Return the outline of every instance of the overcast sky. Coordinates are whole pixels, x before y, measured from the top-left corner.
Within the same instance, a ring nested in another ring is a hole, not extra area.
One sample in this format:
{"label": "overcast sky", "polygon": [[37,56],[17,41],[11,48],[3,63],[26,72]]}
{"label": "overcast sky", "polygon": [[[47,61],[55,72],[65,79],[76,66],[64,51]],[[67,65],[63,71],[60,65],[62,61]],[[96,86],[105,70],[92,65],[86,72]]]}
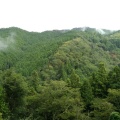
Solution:
{"label": "overcast sky", "polygon": [[35,31],[39,32],[47,30],[60,29],[71,29],[77,27],[85,27],[85,26],[97,28],[102,28],[114,30],[120,30],[120,0],[0,0],[0,28],[4,28],[13,26],[21,28],[30,31]]}

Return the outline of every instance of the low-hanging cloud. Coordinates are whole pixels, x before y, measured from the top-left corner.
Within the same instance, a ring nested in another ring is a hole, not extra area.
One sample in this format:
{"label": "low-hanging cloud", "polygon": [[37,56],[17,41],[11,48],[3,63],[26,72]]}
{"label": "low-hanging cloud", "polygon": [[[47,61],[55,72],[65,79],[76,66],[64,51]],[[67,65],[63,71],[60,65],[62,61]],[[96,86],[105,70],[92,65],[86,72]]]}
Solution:
{"label": "low-hanging cloud", "polygon": [[15,33],[10,33],[10,35],[8,37],[4,38],[0,37],[0,50],[4,50],[8,48],[9,46],[15,42],[14,36],[15,38]]}
{"label": "low-hanging cloud", "polygon": [[0,42],[0,50],[6,49],[8,46],[8,45],[1,41]]}

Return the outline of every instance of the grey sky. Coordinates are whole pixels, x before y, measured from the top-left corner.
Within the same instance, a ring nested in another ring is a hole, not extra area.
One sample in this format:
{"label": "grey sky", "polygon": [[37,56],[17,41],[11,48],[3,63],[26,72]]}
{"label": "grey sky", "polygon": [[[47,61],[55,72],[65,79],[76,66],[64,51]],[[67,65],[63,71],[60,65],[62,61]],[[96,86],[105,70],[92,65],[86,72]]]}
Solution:
{"label": "grey sky", "polygon": [[60,29],[70,29],[76,27],[86,27],[84,26],[99,28],[103,28],[107,29],[116,30],[120,29],[120,14],[119,16],[120,8],[119,6],[120,0],[0,0],[0,28],[4,28],[13,26],[22,28],[23,29],[30,31],[37,31],[39,32],[47,30]]}

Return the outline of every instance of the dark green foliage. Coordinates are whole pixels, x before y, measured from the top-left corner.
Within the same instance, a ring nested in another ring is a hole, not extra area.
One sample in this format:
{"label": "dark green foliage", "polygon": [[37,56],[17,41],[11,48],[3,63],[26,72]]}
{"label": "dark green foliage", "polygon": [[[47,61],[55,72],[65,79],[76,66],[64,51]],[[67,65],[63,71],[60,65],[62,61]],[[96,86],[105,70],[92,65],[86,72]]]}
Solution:
{"label": "dark green foliage", "polygon": [[5,72],[2,79],[3,79],[3,88],[5,92],[5,101],[8,105],[8,107],[10,112],[11,118],[9,119],[16,119],[17,116],[15,115],[19,114],[19,109],[23,107],[21,106],[23,106],[25,101],[24,102],[24,98],[26,94],[27,90],[27,86],[25,82],[23,77],[20,75],[16,73],[12,70],[9,70],[5,71]]}
{"label": "dark green foliage", "polygon": [[[0,116],[3,116],[1,117],[6,118],[9,114],[10,111],[9,110],[8,105],[5,100],[6,96],[5,97],[5,92],[2,86],[0,86],[0,111],[1,115]],[[0,120],[1,120],[1,119],[0,118]]]}

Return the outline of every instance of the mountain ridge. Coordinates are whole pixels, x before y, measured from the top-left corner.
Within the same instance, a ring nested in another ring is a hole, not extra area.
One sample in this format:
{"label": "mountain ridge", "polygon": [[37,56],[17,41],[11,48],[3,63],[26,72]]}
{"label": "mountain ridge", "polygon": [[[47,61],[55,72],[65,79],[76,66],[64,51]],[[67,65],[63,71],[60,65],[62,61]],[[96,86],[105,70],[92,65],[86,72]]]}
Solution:
{"label": "mountain ridge", "polygon": [[[0,36],[4,42],[10,39],[7,38],[11,38],[11,33],[14,37],[13,38],[14,44],[10,44],[10,48],[9,46],[5,47],[8,49],[0,51],[0,57],[2,58],[0,64],[0,69],[2,70],[7,69],[13,67],[19,72],[26,76],[30,75],[31,74],[33,70],[41,71],[42,69],[42,73],[48,69],[50,69],[45,67],[53,60],[54,56],[66,42],[72,43],[71,48],[74,48],[75,50],[73,50],[77,56],[81,55],[81,53],[79,50],[79,47],[82,52],[83,52],[82,62],[81,60],[82,65],[79,69],[77,73],[84,77],[87,76],[82,74],[89,74],[86,72],[82,72],[83,67],[85,63],[86,68],[86,70],[90,68],[88,66],[95,68],[101,61],[108,65],[107,69],[110,69],[112,66],[117,65],[120,58],[119,51],[120,46],[119,45],[120,40],[119,34],[120,36],[120,31],[115,31],[111,33],[109,30],[105,30],[108,32],[105,34],[100,34],[95,28],[91,28],[87,27],[83,32],[83,28],[74,28],[70,30],[60,30],[46,31],[39,33],[33,32],[29,32],[25,30],[23,30],[19,28],[13,27],[12,27],[4,29],[0,29]],[[74,64],[71,61],[75,60],[76,62],[77,58],[73,57],[74,53],[69,57],[65,59],[70,59],[70,64]],[[75,39],[81,39],[82,41],[80,45],[78,41],[78,47],[76,50],[77,45],[77,44],[73,44]],[[54,70],[53,68],[52,72],[57,76],[61,76],[62,75],[57,75],[57,73],[53,72],[58,70]],[[69,54],[64,51],[61,54],[61,56],[65,54]],[[75,65],[70,65],[73,67],[70,69],[75,69]],[[94,59],[96,59],[95,63],[90,62]],[[60,77],[55,77],[54,75],[54,79],[60,79]],[[43,74],[41,78],[46,78]],[[84,63],[84,60],[86,60],[89,62]],[[61,69],[61,66],[65,66],[61,64],[62,65],[58,68]],[[66,46],[66,49],[69,48],[69,46]],[[89,47],[85,47],[86,44]],[[1,45],[4,43],[0,43]],[[86,50],[89,49],[90,51]],[[75,52],[78,51],[77,53]],[[47,76],[47,71],[46,74]]]}

